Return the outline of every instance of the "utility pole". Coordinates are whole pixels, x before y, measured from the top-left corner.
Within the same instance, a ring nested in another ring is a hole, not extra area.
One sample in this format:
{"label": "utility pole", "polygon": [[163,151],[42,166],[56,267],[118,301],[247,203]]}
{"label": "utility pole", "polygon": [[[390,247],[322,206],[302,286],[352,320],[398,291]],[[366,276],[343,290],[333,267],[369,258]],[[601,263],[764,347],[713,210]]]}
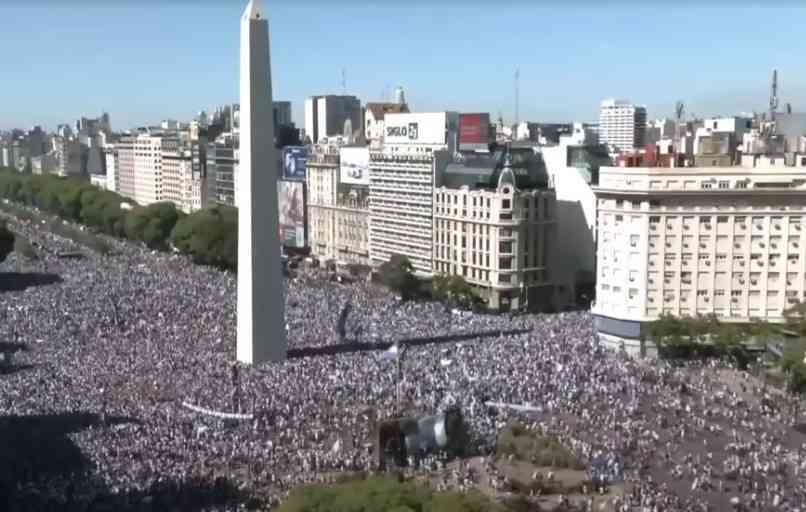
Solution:
{"label": "utility pole", "polygon": [[777,70],[773,70],[771,89],[769,108],[770,116],[770,121],[773,122],[775,121],[776,112],[778,107],[778,79]]}
{"label": "utility pole", "polygon": [[676,114],[675,126],[674,156],[673,168],[678,166],[678,159],[680,140],[680,125],[683,119],[684,111],[684,105],[682,101],[677,101],[675,108],[675,116]]}
{"label": "utility pole", "polygon": [[406,350],[406,345],[398,345],[397,364],[396,394],[396,408],[398,415],[402,414],[401,401],[401,385],[403,378],[403,358],[405,354]]}
{"label": "utility pole", "polygon": [[519,68],[516,68],[515,75],[515,128],[516,132],[519,124]]}

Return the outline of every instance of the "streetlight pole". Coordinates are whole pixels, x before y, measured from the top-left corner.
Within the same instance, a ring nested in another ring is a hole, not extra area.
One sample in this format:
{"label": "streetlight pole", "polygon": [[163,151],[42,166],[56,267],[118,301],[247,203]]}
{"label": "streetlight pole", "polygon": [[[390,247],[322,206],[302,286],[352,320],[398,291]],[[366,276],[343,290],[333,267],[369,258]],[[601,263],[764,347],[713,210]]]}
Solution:
{"label": "streetlight pole", "polygon": [[405,346],[398,346],[397,363],[396,393],[396,409],[398,414],[402,414],[401,407],[401,385],[403,377],[403,358],[406,350]]}

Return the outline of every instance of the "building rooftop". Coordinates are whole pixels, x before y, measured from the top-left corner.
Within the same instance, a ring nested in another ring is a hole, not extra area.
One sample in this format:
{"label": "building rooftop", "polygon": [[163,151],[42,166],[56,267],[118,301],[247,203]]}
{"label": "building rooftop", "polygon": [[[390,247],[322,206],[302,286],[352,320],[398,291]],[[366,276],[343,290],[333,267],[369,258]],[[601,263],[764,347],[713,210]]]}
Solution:
{"label": "building rooftop", "polygon": [[[466,185],[471,188],[496,189],[505,161],[505,148],[501,147],[490,153],[465,153],[448,164],[443,172],[442,185],[449,188],[459,188]],[[541,155],[534,152],[531,147],[523,148],[512,147],[510,151],[512,163],[511,168],[514,175],[517,188],[524,189],[547,188],[549,181],[546,167]]]}
{"label": "building rooftop", "polygon": [[366,104],[366,109],[372,112],[373,117],[377,120],[382,120],[387,113],[409,113],[408,105],[396,103],[375,102]]}

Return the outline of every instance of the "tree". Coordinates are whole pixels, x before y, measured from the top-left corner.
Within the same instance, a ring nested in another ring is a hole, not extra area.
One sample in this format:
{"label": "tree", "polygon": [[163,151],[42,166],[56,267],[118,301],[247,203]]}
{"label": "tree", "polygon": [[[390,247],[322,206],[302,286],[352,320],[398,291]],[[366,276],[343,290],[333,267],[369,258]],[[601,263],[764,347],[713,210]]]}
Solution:
{"label": "tree", "polygon": [[124,229],[127,239],[145,242],[149,248],[165,250],[172,231],[179,219],[185,215],[177,210],[174,204],[169,202],[157,202],[144,207],[138,207],[132,210],[125,216]]}
{"label": "tree", "polygon": [[4,261],[8,254],[14,250],[15,238],[14,234],[8,229],[5,222],[0,222],[0,262]]}
{"label": "tree", "polygon": [[237,270],[237,243],[238,223],[237,208],[225,206],[216,206],[195,212],[178,220],[172,231],[170,238],[171,243],[176,249],[185,254],[190,255],[195,263],[215,266],[227,270]]}
{"label": "tree", "polygon": [[806,337],[806,302],[799,302],[783,312],[786,320],[787,328],[798,336],[802,337]]}
{"label": "tree", "polygon": [[426,486],[413,482],[402,482],[385,476],[351,481],[331,486],[317,485],[300,487],[291,492],[287,500],[278,508],[278,512],[347,512],[370,511],[400,512],[502,512],[504,508],[477,492],[460,493],[454,492],[436,493]]}
{"label": "tree", "polygon": [[403,300],[408,300],[416,296],[419,285],[417,278],[413,274],[414,268],[410,261],[405,255],[393,254],[388,261],[382,264],[379,268],[379,274],[381,283],[400,294]]}
{"label": "tree", "polygon": [[787,377],[787,389],[793,396],[795,403],[794,418],[794,422],[797,423],[799,415],[799,408],[800,402],[804,394],[806,394],[806,365],[802,359],[790,367]]}
{"label": "tree", "polygon": [[470,307],[479,300],[469,283],[460,275],[449,275],[441,274],[434,277],[432,282],[433,298],[451,304],[456,304],[466,308]]}

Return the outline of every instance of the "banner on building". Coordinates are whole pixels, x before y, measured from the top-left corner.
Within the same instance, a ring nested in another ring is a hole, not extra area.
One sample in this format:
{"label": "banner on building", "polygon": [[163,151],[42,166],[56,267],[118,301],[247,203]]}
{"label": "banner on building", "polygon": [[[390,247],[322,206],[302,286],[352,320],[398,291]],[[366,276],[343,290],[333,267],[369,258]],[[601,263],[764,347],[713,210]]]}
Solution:
{"label": "banner on building", "polygon": [[283,179],[288,180],[293,180],[304,181],[306,177],[307,148],[299,146],[289,146],[282,149],[282,157]]}
{"label": "banner on building", "polygon": [[304,183],[297,181],[280,180],[278,183],[278,200],[280,237],[283,245],[287,247],[302,248],[306,246],[305,227],[305,210]]}
{"label": "banner on building", "polygon": [[340,150],[340,182],[344,184],[369,186],[369,149],[366,145],[361,147],[342,147]]}
{"label": "banner on building", "polygon": [[456,113],[438,112],[436,113],[392,113],[386,114],[384,120],[385,125],[384,144],[432,144],[437,145],[448,144],[448,132],[456,132]]}
{"label": "banner on building", "polygon": [[459,150],[466,150],[487,149],[491,141],[490,134],[490,118],[488,113],[482,113],[478,114],[460,114],[459,119]]}

